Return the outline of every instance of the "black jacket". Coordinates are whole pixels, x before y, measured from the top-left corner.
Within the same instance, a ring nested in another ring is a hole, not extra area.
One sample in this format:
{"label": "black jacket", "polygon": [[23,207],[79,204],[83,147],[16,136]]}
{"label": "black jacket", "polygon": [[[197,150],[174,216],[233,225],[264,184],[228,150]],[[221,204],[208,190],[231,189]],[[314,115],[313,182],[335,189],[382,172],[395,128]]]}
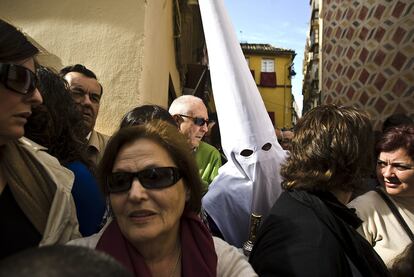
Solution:
{"label": "black jacket", "polygon": [[250,262],[257,273],[261,276],[368,276],[389,276],[388,270],[382,261],[369,244],[355,230],[362,222],[355,214],[354,211],[349,209],[338,201],[332,194],[326,192],[312,193],[294,190],[284,192],[276,202],[261,228],[250,256]]}

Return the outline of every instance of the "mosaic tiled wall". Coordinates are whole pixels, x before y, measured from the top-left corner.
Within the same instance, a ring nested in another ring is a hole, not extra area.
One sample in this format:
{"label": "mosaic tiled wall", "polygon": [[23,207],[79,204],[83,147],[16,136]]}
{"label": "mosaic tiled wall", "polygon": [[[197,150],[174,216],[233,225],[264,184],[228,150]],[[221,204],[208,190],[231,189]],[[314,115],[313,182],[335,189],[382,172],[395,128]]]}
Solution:
{"label": "mosaic tiled wall", "polygon": [[414,0],[324,0],[323,12],[322,63],[322,81],[323,103],[333,103],[358,107],[368,112],[372,117],[375,123],[375,127],[379,128],[385,118],[395,113],[405,113],[414,118]]}

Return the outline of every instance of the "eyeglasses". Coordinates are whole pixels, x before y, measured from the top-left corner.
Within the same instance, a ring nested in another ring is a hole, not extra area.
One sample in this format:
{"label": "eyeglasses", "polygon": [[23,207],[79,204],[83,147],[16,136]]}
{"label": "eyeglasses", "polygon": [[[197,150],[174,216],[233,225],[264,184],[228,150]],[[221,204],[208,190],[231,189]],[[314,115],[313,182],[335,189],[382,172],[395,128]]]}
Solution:
{"label": "eyeglasses", "polygon": [[383,161],[378,159],[377,161],[377,165],[381,170],[389,165],[399,171],[403,171],[407,170],[414,169],[414,165],[407,164],[401,163],[392,163]]}
{"label": "eyeglasses", "polygon": [[211,120],[198,117],[192,117],[187,115],[179,114],[179,116],[192,119],[194,124],[200,126],[200,127],[205,125],[203,124],[207,124],[207,125],[211,122],[213,121]]}
{"label": "eyeglasses", "polygon": [[35,73],[34,73],[26,67],[14,64],[8,64],[0,63],[0,81],[6,88],[11,90],[17,93],[25,95],[29,95],[33,93],[37,86],[38,81]]}
{"label": "eyeglasses", "polygon": [[161,189],[169,187],[175,184],[181,177],[179,169],[175,167],[157,167],[155,168],[145,169],[141,171],[137,172],[116,172],[109,175],[107,179],[107,186],[110,193],[115,193],[127,191],[131,188],[132,184],[134,178],[137,178],[143,187],[147,189]]}
{"label": "eyeglasses", "polygon": [[82,88],[78,87],[71,87],[70,90],[74,100],[76,101],[80,101],[83,100],[86,95],[88,95],[91,102],[98,104],[100,103],[101,95],[97,95],[99,94],[84,91]]}

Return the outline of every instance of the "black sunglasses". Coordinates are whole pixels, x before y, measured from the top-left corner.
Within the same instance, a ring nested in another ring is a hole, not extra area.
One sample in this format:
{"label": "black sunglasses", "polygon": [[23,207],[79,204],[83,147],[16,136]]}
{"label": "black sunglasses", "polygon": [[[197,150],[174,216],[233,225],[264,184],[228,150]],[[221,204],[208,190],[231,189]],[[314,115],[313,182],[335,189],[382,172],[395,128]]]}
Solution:
{"label": "black sunglasses", "polygon": [[37,86],[37,82],[38,82],[36,74],[27,68],[26,67],[14,64],[8,64],[0,63],[0,81],[6,88],[23,95],[28,95],[33,93]]}
{"label": "black sunglasses", "polygon": [[112,173],[108,176],[107,181],[107,186],[110,193],[114,193],[127,191],[131,188],[132,184],[134,178],[138,178],[139,181],[144,188],[149,189],[160,189],[169,187],[175,184],[181,177],[179,169],[175,167],[157,167],[155,168],[145,169],[141,171],[137,172],[118,172]]}
{"label": "black sunglasses", "polygon": [[192,117],[187,115],[179,114],[179,116],[189,118],[193,120],[193,123],[201,127],[202,126],[204,126],[204,124],[208,124],[207,125],[211,122],[212,122],[211,120],[197,117]]}

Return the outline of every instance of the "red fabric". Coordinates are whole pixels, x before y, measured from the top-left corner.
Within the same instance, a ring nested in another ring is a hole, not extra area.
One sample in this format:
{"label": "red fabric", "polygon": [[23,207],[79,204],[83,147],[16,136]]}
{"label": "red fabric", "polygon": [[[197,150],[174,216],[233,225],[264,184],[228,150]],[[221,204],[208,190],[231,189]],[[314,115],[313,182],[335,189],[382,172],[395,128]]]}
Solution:
{"label": "red fabric", "polygon": [[[182,215],[180,225],[181,230],[182,272],[182,276],[186,277],[193,276],[205,277],[216,276],[217,258],[212,237],[208,230],[195,213],[186,211]],[[96,249],[109,254],[122,264],[136,276],[145,277],[151,277],[150,271],[145,263],[141,254],[127,240],[122,234],[116,221],[117,220],[113,220],[103,233],[97,244]]]}
{"label": "red fabric", "polygon": [[260,86],[267,87],[276,87],[276,73],[274,72],[261,72]]}
{"label": "red fabric", "polygon": [[212,237],[208,230],[197,215],[193,212],[184,212],[181,218],[181,231],[182,257],[182,276],[196,276],[201,277],[216,276],[217,262],[217,258]]}

